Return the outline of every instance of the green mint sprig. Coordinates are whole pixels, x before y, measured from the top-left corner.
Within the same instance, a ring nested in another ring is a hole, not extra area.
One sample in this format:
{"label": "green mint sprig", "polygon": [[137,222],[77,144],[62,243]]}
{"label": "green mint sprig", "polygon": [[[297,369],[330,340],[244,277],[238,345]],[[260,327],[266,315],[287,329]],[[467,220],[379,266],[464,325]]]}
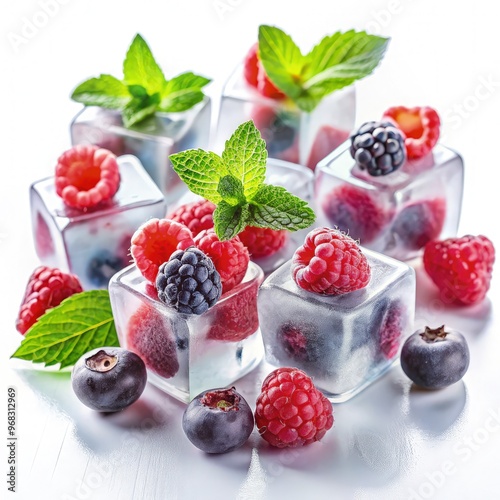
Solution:
{"label": "green mint sprig", "polygon": [[192,192],[205,198],[217,205],[213,215],[215,232],[221,241],[233,238],[248,225],[279,230],[283,229],[294,231],[308,227],[315,221],[315,214],[305,201],[291,194],[284,188],[265,184],[267,156],[266,145],[253,121],[247,121],[239,126],[225,145],[222,156],[199,149],[188,150],[169,156],[174,169]]}
{"label": "green mint sprig", "polygon": [[123,65],[123,81],[110,75],[102,74],[98,77],[89,79],[81,83],[73,92],[71,98],[75,101],[88,106],[99,106],[104,108],[121,110],[125,127],[130,127],[158,111],[163,112],[181,112],[189,109],[204,99],[202,88],[212,80],[189,72],[183,73],[167,81],[144,38],[137,34],[127,52]]}
{"label": "green mint sprig", "polygon": [[326,37],[307,54],[303,55],[290,36],[277,27],[262,25],[259,29],[259,57],[270,80],[304,111],[311,112],[325,96],[371,74],[383,58],[390,39],[351,30],[343,33],[338,32]]}
{"label": "green mint sprig", "polygon": [[44,364],[48,366],[59,364],[61,369],[68,366],[73,366],[82,355],[95,348],[107,346],[119,346],[118,339],[110,303],[108,290],[92,290],[73,295],[64,300],[60,305],[49,310],[29,329],[19,347],[11,357]]}

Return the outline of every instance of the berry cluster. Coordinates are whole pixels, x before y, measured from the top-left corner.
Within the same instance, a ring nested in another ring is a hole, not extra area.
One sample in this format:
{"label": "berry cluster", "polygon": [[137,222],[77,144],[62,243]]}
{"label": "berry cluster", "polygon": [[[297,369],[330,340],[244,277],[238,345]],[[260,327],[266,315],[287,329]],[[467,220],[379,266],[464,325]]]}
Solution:
{"label": "berry cluster", "polygon": [[279,448],[304,446],[321,440],[334,423],[332,403],[315,387],[310,377],[304,372],[295,368],[283,367],[272,371],[263,382],[261,392],[256,401],[255,419],[247,402],[234,388],[226,389],[214,389],[203,392],[193,399],[186,409],[183,416],[183,428],[189,440],[198,448],[208,453],[226,453],[243,445],[250,435],[255,423],[261,437],[271,445]]}

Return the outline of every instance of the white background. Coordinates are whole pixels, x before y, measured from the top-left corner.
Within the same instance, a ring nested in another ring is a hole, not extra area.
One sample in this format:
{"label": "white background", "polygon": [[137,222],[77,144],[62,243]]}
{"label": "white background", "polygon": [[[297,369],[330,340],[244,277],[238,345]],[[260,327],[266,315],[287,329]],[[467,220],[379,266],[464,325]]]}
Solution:
{"label": "white background", "polygon": [[[249,499],[278,498],[403,499],[438,498],[449,499],[498,498],[500,454],[500,324],[493,305],[498,305],[500,283],[496,277],[486,302],[472,308],[443,308],[430,281],[419,271],[417,323],[447,324],[466,333],[473,359],[463,382],[434,394],[413,391],[399,367],[352,401],[335,407],[336,425],[320,444],[287,452],[269,449],[255,434],[244,448],[225,456],[207,456],[192,447],[180,430],[183,405],[149,386],[140,402],[122,414],[104,418],[79,405],[70,389],[69,376],[16,365],[7,359],[21,340],[13,325],[28,276],[38,263],[31,241],[28,194],[29,183],[52,174],[56,159],[69,145],[69,122],[80,107],[68,98],[73,88],[85,78],[104,72],[121,77],[121,62],[136,31],[145,37],[168,77],[189,69],[214,79],[207,92],[216,100],[222,83],[255,40],[259,23],[274,24],[288,31],[305,51],[327,33],[353,28],[393,37],[385,60],[375,74],[358,84],[358,122],[378,118],[389,105],[432,105],[443,118],[443,143],[461,152],[466,164],[466,181],[460,233],[487,234],[500,249],[498,210],[500,63],[496,3],[480,0],[470,3],[440,0],[276,1],[263,0],[125,1],[68,0],[57,2],[56,12],[44,17],[40,1],[3,0],[1,16],[0,141],[2,149],[0,192],[0,244],[2,272],[1,338],[4,389],[13,384],[18,390],[18,492],[9,494],[3,472],[0,498],[156,499],[227,498]],[[266,367],[236,385],[252,404]],[[3,445],[0,462],[7,464],[7,451]],[[29,30],[25,24],[33,22],[43,26]]]}

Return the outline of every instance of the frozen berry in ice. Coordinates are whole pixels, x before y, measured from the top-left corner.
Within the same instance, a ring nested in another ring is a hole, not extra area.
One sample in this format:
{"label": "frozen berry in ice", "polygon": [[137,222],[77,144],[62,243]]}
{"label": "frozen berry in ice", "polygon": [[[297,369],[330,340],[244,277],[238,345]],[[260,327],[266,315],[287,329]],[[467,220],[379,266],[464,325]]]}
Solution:
{"label": "frozen berry in ice", "polygon": [[111,347],[101,347],[82,355],[75,365],[72,372],[72,387],[79,400],[91,409],[102,412],[114,412],[122,410],[132,404],[141,396],[147,381],[146,367],[142,359],[136,354],[123,348]]}
{"label": "frozen berry in ice", "polygon": [[446,214],[446,200],[442,198],[414,202],[409,204],[402,209],[394,221],[392,228],[393,233],[397,236],[404,246],[410,249],[417,250],[425,246],[428,242],[438,238],[443,228]]}
{"label": "frozen berry in ice", "polygon": [[353,238],[360,241],[361,244],[365,245],[380,237],[384,229],[392,216],[392,211],[386,210],[373,194],[362,189],[347,184],[343,184],[331,190],[323,199],[321,205],[324,213],[331,225],[348,234]]}
{"label": "frozen berry in ice", "polygon": [[254,419],[252,411],[245,399],[233,387],[228,389],[213,389],[202,392],[191,401],[184,412],[182,422],[184,432],[193,445],[207,453],[226,453],[241,447],[248,439],[254,427]]}
{"label": "frozen berry in ice", "polygon": [[435,329],[427,327],[414,333],[408,338],[403,346],[401,354],[401,366],[406,375],[418,386],[428,389],[441,389],[457,382],[462,378],[468,369],[470,357],[469,350],[466,339],[460,332],[447,329],[443,326]]}

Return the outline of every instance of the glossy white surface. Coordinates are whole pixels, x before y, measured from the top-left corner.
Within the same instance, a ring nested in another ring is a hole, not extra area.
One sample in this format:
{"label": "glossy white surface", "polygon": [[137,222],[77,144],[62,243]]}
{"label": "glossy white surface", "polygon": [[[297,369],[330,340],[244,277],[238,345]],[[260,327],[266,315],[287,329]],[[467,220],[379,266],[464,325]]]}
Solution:
{"label": "glossy white surface", "polygon": [[[207,456],[192,447],[181,431],[182,404],[149,386],[140,401],[122,414],[106,417],[90,412],[76,400],[69,383],[69,374],[36,370],[7,360],[20,341],[13,324],[28,276],[38,263],[31,240],[28,188],[32,181],[51,175],[57,156],[69,146],[69,123],[80,107],[68,99],[72,88],[86,77],[105,71],[120,76],[122,59],[135,31],[144,34],[168,76],[190,69],[214,78],[209,94],[216,99],[224,80],[254,41],[259,23],[277,24],[292,34],[307,49],[324,34],[353,27],[390,35],[392,40],[386,59],[374,75],[359,84],[357,122],[378,118],[387,107],[398,104],[429,104],[437,108],[443,118],[443,143],[463,154],[466,171],[464,202],[460,233],[485,233],[500,247],[498,184],[495,179],[500,87],[497,16],[490,1],[479,0],[471,6],[449,0],[361,0],[350,2],[310,0],[306,3],[230,0],[152,2],[29,0],[22,2],[6,0],[7,13],[0,17],[3,36],[0,43],[4,72],[1,80],[3,177],[0,187],[0,247],[2,267],[1,337],[2,361],[0,368],[6,402],[7,385],[18,390],[18,462],[17,494],[8,493],[4,475],[0,498],[41,499],[240,499],[319,499],[392,500],[498,498],[500,453],[500,322],[494,308],[500,301],[499,265],[487,301],[469,309],[444,307],[427,277],[418,271],[417,325],[446,323],[465,332],[471,349],[471,365],[462,383],[432,394],[414,391],[399,367],[353,400],[335,407],[336,424],[322,442],[297,451],[272,450],[254,433],[245,447],[227,456]],[[236,385],[252,404],[259,384],[266,371],[263,367]],[[43,3],[59,6],[54,14],[43,17]],[[7,468],[7,448],[0,456],[5,475]],[[41,27],[25,28],[34,19]],[[6,407],[1,421],[5,430]]]}

